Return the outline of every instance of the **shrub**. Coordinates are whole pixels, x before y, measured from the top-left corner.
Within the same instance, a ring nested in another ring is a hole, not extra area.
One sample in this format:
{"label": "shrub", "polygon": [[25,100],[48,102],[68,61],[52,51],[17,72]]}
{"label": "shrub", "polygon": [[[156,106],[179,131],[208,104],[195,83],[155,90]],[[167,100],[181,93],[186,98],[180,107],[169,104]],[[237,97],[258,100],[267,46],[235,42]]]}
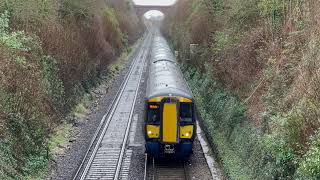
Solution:
{"label": "shrub", "polygon": [[65,104],[65,98],[63,82],[61,80],[59,76],[59,68],[57,63],[55,59],[50,56],[45,56],[42,58],[43,70],[43,80],[47,95],[49,96],[52,103],[57,113],[58,113],[62,111]]}
{"label": "shrub", "polygon": [[303,157],[303,159],[298,169],[297,176],[301,178],[315,179],[319,179],[320,177],[320,133],[319,129],[318,131],[310,140],[310,147]]}
{"label": "shrub", "polygon": [[271,27],[271,33],[273,38],[277,38],[280,37],[281,33],[281,29],[284,21],[284,12],[282,11],[284,8],[284,4],[279,0],[271,1],[265,0],[263,0],[259,2],[258,6],[262,16],[267,19],[268,26]]}
{"label": "shrub", "polygon": [[1,7],[0,5],[0,11],[4,11],[5,10],[9,11],[9,12],[11,16],[11,20],[13,27],[20,29],[28,30],[37,32],[38,26],[52,17],[56,8],[57,3],[56,3],[52,0],[45,0],[47,1],[39,0],[26,0],[22,2],[23,1],[17,0],[11,0],[9,1],[5,1],[3,6]]}
{"label": "shrub", "polygon": [[[216,150],[222,160],[222,164],[227,175],[232,179],[246,179],[250,177],[249,170],[242,165],[251,157],[250,154],[251,150],[249,150],[250,146],[246,146],[251,138],[247,137],[251,134],[244,131],[242,126],[245,124],[247,126],[244,114],[244,107],[233,97],[231,95],[224,92],[219,88],[216,82],[212,79],[210,74],[202,75],[195,69],[189,68],[185,64],[182,68],[186,78],[194,95],[196,102],[197,108],[200,112],[204,126],[209,134],[211,139],[217,148]],[[243,151],[239,152],[240,148]]]}
{"label": "shrub", "polygon": [[61,15],[62,19],[67,19],[71,20],[74,19],[78,22],[85,21],[89,20],[89,11],[88,7],[90,6],[88,1],[78,0],[62,0],[62,2],[59,9],[60,17]]}
{"label": "shrub", "polygon": [[232,7],[231,12],[230,19],[230,23],[229,23],[234,29],[234,31],[238,31],[235,33],[240,33],[240,34],[244,31],[248,30],[259,25],[259,19],[260,13],[258,7],[259,0],[246,0],[248,1],[234,0],[236,1],[232,1],[230,6]]}
{"label": "shrub", "polygon": [[0,159],[0,164],[8,162],[7,167],[0,167],[5,170],[5,177],[18,177],[23,174],[31,156],[42,158],[39,154],[45,150],[45,141],[48,131],[48,115],[50,112],[49,103],[45,101],[46,94],[43,87],[42,79],[41,48],[38,41],[34,38],[21,31],[17,32],[12,32],[8,25],[9,23],[9,15],[5,13],[0,15],[1,19],[0,48],[0,72],[1,76],[0,87],[0,113],[1,125],[0,130],[2,139],[1,143],[2,148],[0,153],[4,153],[10,149],[10,153],[6,153],[6,157]]}
{"label": "shrub", "polygon": [[[179,51],[179,61],[188,66],[183,68],[194,95],[205,126],[216,147],[227,175],[232,179],[319,179],[318,156],[318,145],[317,140],[309,137],[320,138],[314,133],[319,131],[320,100],[319,35],[319,24],[317,20],[320,5],[319,1],[279,0],[251,0],[245,1],[235,0],[231,1],[209,0],[195,1],[179,1],[167,17],[167,27],[165,32],[172,41],[173,47]],[[194,42],[199,43],[199,56],[189,61],[189,45]]]}
{"label": "shrub", "polygon": [[118,49],[122,49],[123,47],[124,38],[125,38],[120,29],[119,22],[116,16],[115,10],[112,8],[107,8],[104,13],[104,17],[105,33],[105,40],[109,42],[116,52],[119,52]]}
{"label": "shrub", "polygon": [[[0,139],[0,179],[22,179],[29,178],[30,173],[35,175],[45,167],[51,154],[48,150],[47,139],[54,128],[62,121],[61,117],[71,112],[84,94],[99,83],[99,78],[112,60],[116,60],[114,55],[126,49],[137,37],[137,31],[125,31],[126,27],[134,28],[137,24],[137,19],[131,17],[132,10],[126,13],[127,7],[112,6],[109,1],[99,0],[93,2],[85,0],[63,0],[59,1],[49,0],[16,0],[0,1]],[[120,4],[128,4],[122,0]]]}

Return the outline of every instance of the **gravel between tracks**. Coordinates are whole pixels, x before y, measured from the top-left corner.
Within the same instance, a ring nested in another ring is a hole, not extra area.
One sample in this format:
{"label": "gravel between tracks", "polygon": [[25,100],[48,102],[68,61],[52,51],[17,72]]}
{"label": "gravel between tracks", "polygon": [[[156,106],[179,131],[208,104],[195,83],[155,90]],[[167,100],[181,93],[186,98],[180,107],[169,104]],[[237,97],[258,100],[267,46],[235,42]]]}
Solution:
{"label": "gravel between tracks", "polygon": [[[54,161],[50,162],[49,167],[49,173],[46,179],[62,180],[68,179],[72,179],[80,164],[82,160],[82,158],[86,152],[94,134],[95,134],[96,130],[100,123],[102,118],[109,108],[113,99],[120,87],[122,82],[124,79],[129,68],[133,58],[128,59],[130,60],[125,61],[125,66],[119,74],[113,80],[109,87],[106,82],[101,84],[99,87],[92,91],[94,95],[94,100],[88,109],[90,109],[83,118],[75,120],[73,131],[73,136],[71,139],[69,144],[64,148],[63,153],[57,154],[54,157]],[[139,49],[139,46],[136,47]]]}

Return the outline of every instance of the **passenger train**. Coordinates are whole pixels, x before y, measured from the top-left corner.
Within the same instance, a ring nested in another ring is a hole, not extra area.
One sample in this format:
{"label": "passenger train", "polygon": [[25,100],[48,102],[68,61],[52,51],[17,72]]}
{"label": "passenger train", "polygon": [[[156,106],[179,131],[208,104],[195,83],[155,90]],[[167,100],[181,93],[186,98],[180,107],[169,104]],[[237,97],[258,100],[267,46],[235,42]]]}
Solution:
{"label": "passenger train", "polygon": [[194,101],[192,94],[180,70],[176,60],[166,40],[162,37],[160,33],[154,34],[151,50],[151,57],[149,63],[149,74],[147,84],[147,89],[145,101],[145,120],[144,125],[146,153],[151,156],[157,158],[172,156],[180,158],[188,158],[192,152],[193,142],[196,135],[196,117]]}

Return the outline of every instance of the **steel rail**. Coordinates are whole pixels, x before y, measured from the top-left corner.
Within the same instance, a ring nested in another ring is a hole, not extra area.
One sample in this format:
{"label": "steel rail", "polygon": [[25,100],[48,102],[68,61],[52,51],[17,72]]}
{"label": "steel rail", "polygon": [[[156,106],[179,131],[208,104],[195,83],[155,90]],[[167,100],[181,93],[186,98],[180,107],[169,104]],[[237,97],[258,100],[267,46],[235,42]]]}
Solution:
{"label": "steel rail", "polygon": [[[91,157],[81,178],[81,179],[85,179],[86,176],[96,155],[97,152],[107,130],[109,126],[109,125],[114,113],[115,113],[117,106],[118,108],[118,104],[120,101],[121,95],[122,95],[127,83],[128,83],[129,79],[129,78],[133,72],[133,68],[132,68],[124,86],[124,87],[121,92],[110,114],[106,124],[101,134],[101,135],[98,140],[97,145],[96,145]],[[133,67],[137,64],[138,59],[140,56],[145,51],[141,50],[140,49],[139,55],[136,57],[134,66]],[[120,169],[117,166],[116,172],[117,174]],[[118,158],[118,164],[123,160],[121,159],[120,161]],[[123,151],[121,151],[121,156],[123,156]],[[144,44],[148,41],[146,40],[145,40]],[[116,179],[115,176],[114,179]],[[131,119],[131,114],[130,117]],[[134,98],[135,100],[135,97]]]}
{"label": "steel rail", "polygon": [[183,162],[184,176],[185,174],[185,180],[189,180],[189,177],[187,172],[188,172],[186,164],[188,162]]}
{"label": "steel rail", "polygon": [[[139,46],[132,57],[134,58],[129,68],[129,70],[125,77],[125,80],[121,83],[119,91],[118,91],[113,99],[111,104],[107,112],[103,117],[90,143],[88,150],[87,150],[79,167],[73,178],[75,180],[81,175],[80,179],[85,179],[85,178],[97,152],[97,151],[107,129],[113,115],[118,105],[126,86],[128,83],[130,77],[133,72],[135,66],[137,65],[139,57],[145,51],[141,48],[143,48],[147,41],[148,35],[145,36],[143,42]],[[84,169],[81,174],[81,171],[84,167],[85,163],[86,163],[85,169]],[[90,159],[89,156],[90,152],[92,152],[90,156]],[[89,157],[89,159],[87,163],[86,162]],[[101,135],[98,137],[99,133]],[[139,83],[140,85],[140,81],[139,79]],[[107,122],[105,122],[106,120],[107,118]]]}
{"label": "steel rail", "polygon": [[73,178],[74,176],[73,180],[76,180],[79,175],[80,172],[83,167],[84,163],[85,163],[90,152],[91,151],[95,141],[96,141],[98,135],[101,130],[102,126],[105,122],[106,117],[109,115],[111,110],[115,103],[115,102],[119,97],[120,91],[121,93],[123,88],[124,90],[124,86],[127,81],[130,72],[134,65],[138,50],[142,47],[139,47],[142,45],[139,45],[138,49],[134,54],[134,57],[133,61],[135,61],[131,63],[129,67],[129,71],[126,74],[124,80],[121,84],[119,89],[116,94],[112,100],[111,104],[108,109],[106,115],[105,113],[90,143],[89,147],[86,152],[80,165],[77,171],[74,175]]}
{"label": "steel rail", "polygon": [[149,154],[145,153],[145,157],[144,168],[144,176],[143,180],[146,180],[147,176],[147,172],[148,160],[148,155]]}
{"label": "steel rail", "polygon": [[[83,174],[80,179],[82,180],[86,178],[86,174],[87,175],[92,163],[93,163],[95,157],[101,143],[108,128],[112,118],[120,101],[121,96],[123,93],[127,83],[128,83],[129,79],[129,78],[133,72],[133,69],[135,68],[132,68],[124,86],[116,102],[116,103],[112,109],[112,110],[109,116],[106,124],[104,127],[100,137],[99,138],[97,143],[86,167]],[[143,54],[144,50],[140,50],[139,54],[135,60],[135,63],[133,67],[135,67],[137,64],[139,57]],[[119,173],[120,169],[118,168],[120,160],[118,158],[118,163],[116,171],[116,176],[118,176],[117,174]],[[123,150],[121,150],[121,155],[120,157],[122,162],[122,160],[121,156],[123,156]],[[144,44],[146,44],[148,40],[145,40]],[[130,113],[130,120],[132,115]],[[116,177],[113,178],[116,179]],[[140,83],[139,81],[138,83]],[[135,100],[135,97],[134,98]],[[128,127],[127,128],[128,130]]]}
{"label": "steel rail", "polygon": [[[130,112],[129,121],[127,125],[126,130],[125,136],[123,140],[121,151],[119,157],[120,155],[118,162],[116,171],[115,175],[114,180],[117,180],[119,177],[120,172],[124,154],[126,146],[127,141],[128,139],[130,128],[132,122],[132,118],[136,101],[137,99],[138,92],[140,87],[140,83],[142,78],[143,72],[142,72],[141,72],[139,77],[138,79],[138,83],[139,82],[135,92],[134,98],[133,105]],[[146,60],[149,50],[149,48],[148,48],[144,50],[144,57],[142,57],[143,61],[142,63],[143,65],[141,68],[143,69],[140,71],[144,71],[143,70],[145,62],[146,64]],[[148,40],[149,39],[145,40],[148,41]]]}

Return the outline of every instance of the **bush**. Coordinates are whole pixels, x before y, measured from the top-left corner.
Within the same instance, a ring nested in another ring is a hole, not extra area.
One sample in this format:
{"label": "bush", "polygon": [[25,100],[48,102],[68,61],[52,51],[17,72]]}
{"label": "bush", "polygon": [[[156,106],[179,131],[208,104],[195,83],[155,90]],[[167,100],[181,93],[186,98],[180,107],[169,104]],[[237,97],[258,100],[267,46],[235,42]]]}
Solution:
{"label": "bush", "polygon": [[[197,107],[200,112],[204,126],[209,134],[211,139],[216,146],[219,156],[222,160],[222,164],[224,167],[226,174],[232,179],[246,179],[250,177],[249,170],[243,167],[244,161],[250,158],[246,144],[247,144],[248,140],[244,134],[246,134],[241,127],[246,121],[244,114],[244,108],[235,98],[219,89],[216,82],[213,81],[210,74],[202,75],[195,70],[184,65],[182,68],[189,85],[193,92]],[[247,154],[242,157],[239,153],[239,149],[243,149],[242,153]],[[243,138],[240,142],[240,137]]]}
{"label": "bush", "polygon": [[304,156],[299,168],[298,167],[297,177],[301,178],[314,179],[319,179],[320,177],[320,131],[319,131],[311,138],[310,143],[310,147],[309,149]]}
{"label": "bush", "polygon": [[61,15],[62,19],[67,19],[71,20],[75,19],[78,22],[84,21],[88,21],[90,17],[89,11],[88,7],[90,6],[89,2],[85,0],[86,1],[80,0],[62,0],[62,2],[59,9],[60,17]]}
{"label": "bush", "polygon": [[[226,173],[230,179],[289,179],[293,177],[296,167],[296,162],[297,158],[295,153],[287,141],[287,136],[281,131],[277,131],[273,134],[269,135],[264,135],[260,129],[251,125],[246,116],[246,107],[237,98],[230,94],[223,91],[216,82],[212,79],[210,74],[201,75],[196,69],[189,68],[183,64],[182,68],[195,98],[197,107],[200,112],[205,129],[209,134],[211,139],[217,148],[216,150]],[[282,123],[273,126],[285,127]],[[273,119],[273,122],[282,122],[278,119]]]}
{"label": "bush", "polygon": [[[216,146],[227,175],[232,179],[319,179],[318,156],[318,141],[310,137],[318,137],[315,133],[319,131],[320,101],[320,86],[319,47],[320,41],[318,20],[320,5],[319,1],[279,0],[250,0],[246,1],[236,0],[230,1],[210,0],[194,1],[179,1],[167,17],[165,33],[172,41],[174,49],[179,51],[179,61],[187,65],[184,69],[188,81],[196,99],[197,104],[203,118],[203,122]],[[198,43],[198,57],[190,59],[189,50],[190,43]]]}
{"label": "bush", "polygon": [[125,38],[120,29],[119,23],[114,9],[112,8],[107,8],[104,13],[104,17],[105,29],[108,33],[105,34],[106,41],[108,41],[114,49],[114,51],[121,49],[125,46],[123,46],[124,38]]}
{"label": "bush", "polygon": [[18,165],[16,160],[14,156],[11,152],[11,142],[5,139],[1,139],[0,142],[0,179],[9,179],[7,178],[13,179],[17,177],[19,173],[18,174],[17,170],[14,168]]}
{"label": "bush", "polygon": [[6,11],[0,16],[0,42],[2,45],[12,49],[23,51],[30,51],[31,49],[32,48],[26,46],[29,45],[34,42],[32,38],[30,36],[26,36],[24,32],[23,31],[19,31],[10,33],[9,30],[9,13],[10,12]]}
{"label": "bush", "polygon": [[52,0],[45,0],[47,1],[39,0],[26,0],[22,2],[23,1],[17,0],[11,0],[9,1],[5,1],[2,7],[0,4],[0,12],[2,12],[6,10],[10,12],[11,17],[11,21],[14,25],[16,28],[21,29],[33,31],[37,32],[39,24],[40,25],[54,16],[55,11],[57,3],[56,3]]}
{"label": "bush", "polygon": [[63,83],[59,76],[59,68],[57,63],[55,59],[50,56],[45,56],[42,58],[43,70],[43,79],[46,92],[52,103],[57,113],[63,111],[63,107],[65,106],[65,96]]}
{"label": "bush", "polygon": [[[71,112],[85,93],[98,84],[109,63],[116,59],[114,55],[120,54],[122,50],[127,50],[128,46],[138,37],[138,31],[125,30],[127,26],[133,29],[138,25],[136,18],[131,18],[132,10],[127,12],[127,6],[123,7],[113,6],[110,1],[98,0],[93,2],[85,0],[63,0],[59,1],[49,0],[14,0],[0,1],[0,139],[0,179],[26,179],[31,174],[37,175],[47,164],[50,157],[47,141],[50,134],[57,125],[63,121],[62,117]],[[123,1],[114,1],[121,4],[127,4]]]}
{"label": "bush", "polygon": [[231,5],[229,5],[233,8],[231,9],[230,22],[231,26],[233,27],[236,32],[241,34],[242,32],[250,29],[260,24],[258,23],[260,14],[258,7],[258,0],[246,0],[248,1],[234,0],[236,1],[232,1]]}

